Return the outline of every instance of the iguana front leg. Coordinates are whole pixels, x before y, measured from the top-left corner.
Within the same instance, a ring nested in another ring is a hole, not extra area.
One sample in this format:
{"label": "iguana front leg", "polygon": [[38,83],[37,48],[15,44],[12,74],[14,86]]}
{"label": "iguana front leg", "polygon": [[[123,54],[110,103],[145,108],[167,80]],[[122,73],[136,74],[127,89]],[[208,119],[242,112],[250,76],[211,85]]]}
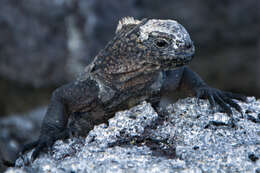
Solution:
{"label": "iguana front leg", "polygon": [[[214,107],[216,103],[220,105],[229,116],[232,116],[232,111],[230,107],[233,107],[240,112],[241,112],[241,107],[234,101],[231,99],[238,99],[236,100],[246,101],[246,97],[242,95],[224,91],[218,90],[220,89],[213,88],[209,86],[201,79],[199,75],[192,71],[187,67],[179,68],[176,72],[172,73],[170,72],[168,73],[166,81],[174,81],[173,88],[185,89],[189,91],[190,93],[198,98],[205,98],[209,100],[210,104]],[[172,85],[168,82],[167,82],[168,87]],[[177,73],[177,78],[176,76]]]}
{"label": "iguana front leg", "polygon": [[30,143],[24,146],[22,153],[35,147],[35,149],[32,155],[32,161],[38,156],[41,151],[52,146],[56,140],[60,139],[64,139],[69,137],[69,133],[67,127],[68,118],[71,113],[79,111],[83,109],[91,109],[91,104],[97,100],[98,89],[93,81],[85,81],[83,82],[76,82],[70,83],[59,88],[55,90],[52,94],[51,100],[42,124],[41,131],[39,138],[37,141]]}

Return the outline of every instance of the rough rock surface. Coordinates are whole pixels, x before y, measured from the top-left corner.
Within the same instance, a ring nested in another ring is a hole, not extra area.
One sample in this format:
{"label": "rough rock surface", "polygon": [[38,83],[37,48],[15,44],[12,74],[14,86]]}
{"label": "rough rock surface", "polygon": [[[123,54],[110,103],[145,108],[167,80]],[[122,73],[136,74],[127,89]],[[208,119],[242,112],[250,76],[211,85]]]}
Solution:
{"label": "rough rock surface", "polygon": [[18,156],[16,155],[18,151],[25,143],[30,142],[37,139],[39,134],[40,128],[41,123],[46,110],[46,107],[40,107],[28,113],[21,115],[11,115],[13,116],[5,117],[0,119],[0,158],[2,157],[6,159],[7,160],[13,160]]}
{"label": "rough rock surface", "polygon": [[31,164],[28,159],[32,152],[19,159],[15,165],[22,168],[10,168],[5,173],[15,173],[22,172],[26,173],[37,172],[57,172],[61,173],[68,172],[158,172],[210,172],[214,171],[227,172],[255,172],[260,171],[260,163],[259,159],[260,155],[260,101],[252,97],[248,97],[248,103],[239,103],[242,107],[243,111],[243,115],[233,110],[236,126],[232,128],[232,124],[227,114],[214,111],[210,108],[208,101],[202,100],[197,101],[193,98],[189,98],[181,100],[174,104],[170,105],[158,115],[151,106],[150,104],[145,102],[129,110],[116,113],[115,117],[109,120],[109,125],[102,124],[95,127],[85,139],[81,138],[73,138],[67,141],[57,141],[54,146],[51,152],[42,155]]}

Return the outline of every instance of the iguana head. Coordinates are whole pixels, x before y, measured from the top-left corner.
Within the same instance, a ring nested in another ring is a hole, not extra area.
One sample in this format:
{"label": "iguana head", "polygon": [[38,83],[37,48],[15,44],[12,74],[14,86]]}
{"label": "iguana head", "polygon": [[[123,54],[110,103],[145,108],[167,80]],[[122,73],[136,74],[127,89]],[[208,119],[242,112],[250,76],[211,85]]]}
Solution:
{"label": "iguana head", "polygon": [[151,19],[141,26],[140,25],[139,36],[140,42],[147,47],[150,53],[149,57],[151,61],[155,62],[155,63],[160,65],[164,69],[169,69],[184,65],[191,61],[194,54],[195,50],[193,43],[190,38],[189,34],[183,26],[177,22],[173,20],[163,20]]}
{"label": "iguana head", "polygon": [[110,74],[119,74],[134,73],[138,74],[138,72],[147,73],[162,70],[172,69],[176,67],[184,65],[191,61],[195,50],[193,43],[188,33],[182,25],[173,20],[163,20],[151,19],[137,20],[131,17],[127,17],[120,20],[116,30],[116,35],[113,40],[108,43],[104,50],[100,52],[95,61],[96,67],[103,68],[105,73]]}

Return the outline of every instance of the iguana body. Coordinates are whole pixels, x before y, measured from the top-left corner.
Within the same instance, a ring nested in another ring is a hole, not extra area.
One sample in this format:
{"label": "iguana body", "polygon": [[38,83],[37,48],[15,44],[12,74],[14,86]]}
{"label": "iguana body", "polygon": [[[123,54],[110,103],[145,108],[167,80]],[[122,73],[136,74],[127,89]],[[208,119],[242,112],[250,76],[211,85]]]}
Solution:
{"label": "iguana body", "polygon": [[205,84],[200,77],[184,65],[191,61],[195,50],[189,35],[182,25],[172,20],[144,20],[140,21],[132,18],[125,18],[119,22],[114,39],[108,43],[106,47],[97,55],[92,63],[86,67],[86,71],[81,78],[73,82],[60,87],[53,92],[49,106],[41,128],[41,134],[38,141],[32,143],[25,146],[24,151],[35,147],[32,157],[34,160],[43,149],[53,145],[56,140],[68,137],[68,131],[67,126],[70,115],[76,113],[83,112],[89,121],[89,130],[95,125],[106,122],[110,118],[118,111],[134,106],[144,100],[151,102],[155,106],[159,104],[161,96],[166,92],[172,92],[179,88],[185,88],[189,90],[191,94],[208,98],[213,106],[217,102],[228,114],[232,114],[230,106],[234,107],[240,111],[240,107],[231,99],[233,98],[245,100],[244,97],[234,94],[221,91],[210,87]]}

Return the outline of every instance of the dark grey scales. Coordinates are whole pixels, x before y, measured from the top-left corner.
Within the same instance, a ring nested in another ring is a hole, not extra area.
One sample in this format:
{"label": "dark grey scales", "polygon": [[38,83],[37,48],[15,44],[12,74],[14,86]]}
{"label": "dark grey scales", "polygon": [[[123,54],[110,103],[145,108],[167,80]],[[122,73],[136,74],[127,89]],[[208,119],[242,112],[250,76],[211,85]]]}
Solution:
{"label": "dark grey scales", "polygon": [[83,113],[87,116],[90,129],[95,125],[106,122],[109,118],[113,117],[115,112],[129,108],[145,100],[152,103],[155,108],[159,104],[161,99],[166,95],[179,89],[184,89],[198,98],[204,98],[208,99],[213,107],[216,103],[220,105],[226,113],[232,117],[232,107],[241,112],[240,106],[231,99],[236,99],[246,101],[246,97],[241,95],[223,91],[210,87],[195,73],[185,66],[192,60],[195,50],[194,45],[188,33],[183,26],[173,20],[169,20],[145,19],[141,21],[128,17],[121,20],[118,25],[115,36],[95,58],[93,62],[87,66],[85,72],[78,80],[62,86],[56,89],[52,94],[51,100],[46,114],[42,124],[40,136],[38,140],[25,146],[22,153],[35,147],[32,156],[33,161],[39,154],[53,145],[56,140],[61,139],[69,138],[69,130],[67,127],[69,118],[72,114]]}

